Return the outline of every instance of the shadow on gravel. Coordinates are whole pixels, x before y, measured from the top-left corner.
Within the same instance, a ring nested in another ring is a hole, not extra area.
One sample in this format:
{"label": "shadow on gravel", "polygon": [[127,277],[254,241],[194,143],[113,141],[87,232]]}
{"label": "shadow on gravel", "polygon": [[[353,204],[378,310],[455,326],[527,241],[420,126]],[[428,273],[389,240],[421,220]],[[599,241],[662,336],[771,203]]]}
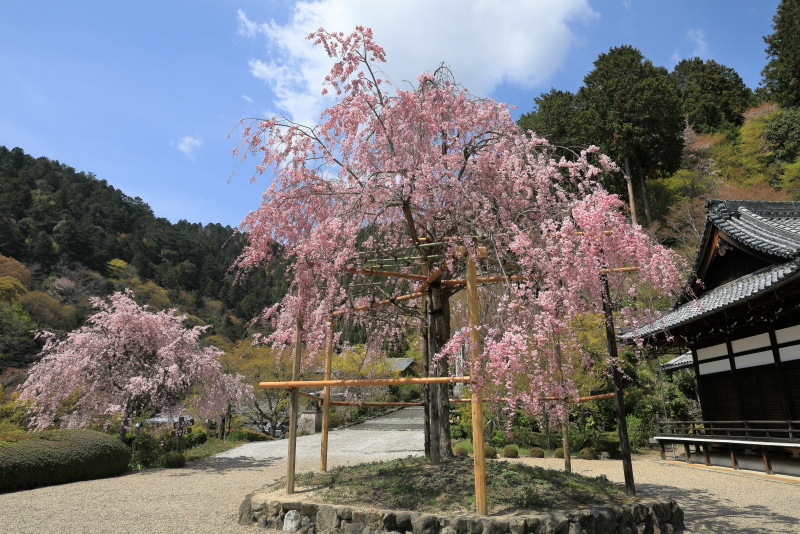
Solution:
{"label": "shadow on gravel", "polygon": [[[687,531],[695,533],[762,534],[766,532],[777,534],[794,534],[798,533],[797,518],[778,514],[768,508],[761,506],[739,506],[729,501],[723,501],[703,490],[688,490],[665,485],[637,484],[637,490],[649,494],[664,496],[675,500],[684,511]],[[729,518],[734,516],[751,519],[754,523],[759,524],[758,528],[743,528],[734,526]]]}
{"label": "shadow on gravel", "polygon": [[236,457],[214,457],[188,463],[181,469],[175,470],[175,476],[189,476],[196,473],[211,474],[224,474],[229,471],[234,470],[261,469],[271,466],[281,458],[276,458],[254,459],[249,456],[240,456]]}

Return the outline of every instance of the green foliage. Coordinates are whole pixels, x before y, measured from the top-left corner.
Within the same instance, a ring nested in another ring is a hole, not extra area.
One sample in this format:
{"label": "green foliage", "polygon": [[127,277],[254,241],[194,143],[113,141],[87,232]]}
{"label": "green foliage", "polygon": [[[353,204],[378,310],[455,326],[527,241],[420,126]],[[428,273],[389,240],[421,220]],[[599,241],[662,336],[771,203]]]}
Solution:
{"label": "green foliage", "polygon": [[17,278],[10,276],[0,276],[0,301],[9,302],[16,302],[20,296],[25,294],[27,290]]}
{"label": "green foliage", "polygon": [[510,444],[504,447],[503,452],[503,456],[507,458],[519,458],[519,449],[516,445]]}
{"label": "green foliage", "polygon": [[245,428],[243,428],[229,433],[228,438],[235,441],[252,442],[267,441],[273,439],[272,437],[266,434]]}
{"label": "green foliage", "polygon": [[564,449],[561,447],[559,447],[553,450],[553,457],[558,458],[564,458]]}
{"label": "green foliage", "polygon": [[35,339],[35,332],[37,325],[31,319],[27,313],[19,304],[0,301],[0,367],[22,367],[32,362],[39,349],[39,345]]}
{"label": "green foliage", "polygon": [[582,448],[578,453],[578,458],[585,460],[596,460],[599,458],[597,453],[594,449],[590,448]]}
{"label": "green foliage", "polygon": [[531,447],[529,452],[529,456],[532,458],[544,458],[544,450],[540,447]]}
{"label": "green foliage", "polygon": [[496,448],[501,448],[505,446],[508,442],[507,436],[506,432],[500,430],[496,430],[492,435],[491,444]]}
{"label": "green foliage", "polygon": [[103,433],[90,430],[54,430],[17,436],[14,441],[0,441],[0,471],[3,475],[0,479],[0,491],[10,491],[83,480],[119,475],[127,471],[130,458],[130,449],[114,437]]}
{"label": "green foliage", "polygon": [[168,451],[164,456],[162,461],[163,467],[168,468],[182,468],[186,465],[186,460],[185,455],[176,451]]}
{"label": "green foliage", "polygon": [[717,63],[711,59],[704,61],[698,57],[690,59],[684,59],[675,66],[670,77],[677,87],[681,98],[683,112],[693,130],[699,133],[705,133],[719,130],[728,127],[741,125],[743,121],[742,113],[752,101],[753,96],[741,78],[733,69]]}
{"label": "green foliage", "polygon": [[497,458],[497,453],[496,448],[490,445],[486,445],[484,448],[484,457],[487,458]]}
{"label": "green foliage", "polygon": [[655,425],[653,420],[644,420],[632,415],[627,415],[626,419],[630,446],[632,452],[636,452],[640,449],[648,447],[649,439],[655,432]]}
{"label": "green foliage", "polygon": [[73,306],[65,305],[58,300],[45,293],[38,291],[30,291],[20,297],[19,302],[33,320],[42,328],[51,331],[67,331],[78,327],[80,323],[80,317],[77,311]]}
{"label": "green foliage", "polygon": [[465,445],[457,445],[453,447],[453,452],[454,456],[459,457],[465,457],[469,455],[469,451]]}
{"label": "green foliage", "polygon": [[30,288],[31,284],[31,275],[30,270],[17,260],[15,258],[4,256],[0,253],[0,278],[7,276],[17,279],[24,288]]}
{"label": "green foliage", "polygon": [[775,160],[786,163],[791,163],[795,161],[800,153],[800,107],[794,108],[781,109],[778,114],[774,116],[766,122],[764,130],[764,137],[767,142]]}
{"label": "green foliage", "polygon": [[605,452],[612,458],[616,458],[620,456],[620,440],[617,432],[605,432],[597,435],[594,441],[594,449],[599,452]]}
{"label": "green foliage", "polygon": [[773,33],[764,38],[767,56],[769,60],[762,72],[762,83],[769,96],[783,106],[800,106],[800,33],[798,29],[800,25],[800,0],[782,0],[778,6],[773,19]]}

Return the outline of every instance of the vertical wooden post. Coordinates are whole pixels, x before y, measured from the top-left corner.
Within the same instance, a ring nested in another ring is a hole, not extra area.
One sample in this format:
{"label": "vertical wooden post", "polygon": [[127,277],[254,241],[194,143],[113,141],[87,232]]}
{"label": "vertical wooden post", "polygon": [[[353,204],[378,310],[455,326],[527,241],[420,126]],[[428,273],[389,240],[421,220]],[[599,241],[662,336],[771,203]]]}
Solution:
{"label": "vertical wooden post", "polygon": [[[564,456],[565,472],[571,473],[571,452],[569,444],[568,425],[568,414],[565,414],[566,420],[563,422],[561,427],[562,431],[562,445]],[[566,408],[566,402],[565,404],[565,410]]]}
{"label": "vertical wooden post", "polygon": [[[473,391],[471,404],[475,487],[476,513],[480,515],[486,515],[488,510],[487,503],[484,447],[482,402],[478,393]],[[475,364],[480,352],[480,336],[477,330],[479,322],[479,312],[477,288],[477,278],[475,261],[467,254],[467,269],[466,276],[467,284],[469,325],[471,329],[470,334],[473,346],[471,352],[471,375],[475,377]]]}
{"label": "vertical wooden post", "polygon": [[[287,481],[286,490],[287,494],[293,494],[294,490],[296,457],[296,449],[297,427],[299,404],[299,399],[298,388],[292,388],[291,393],[290,416],[288,446],[287,473]],[[302,336],[302,317],[301,312],[298,308],[297,312],[293,367],[292,374],[292,380],[296,382],[299,378],[301,354]]]}
{"label": "vertical wooden post", "polygon": [[601,272],[601,278],[603,285],[603,306],[609,355],[613,363],[611,367],[613,384],[615,396],[615,403],[617,415],[626,492],[629,495],[635,495],[635,487],[627,426],[621,377],[617,365],[618,357],[610,293],[607,275]]}
{"label": "vertical wooden post", "polygon": [[738,460],[735,449],[732,445],[729,445],[729,451],[731,462],[732,468],[735,470],[739,470],[739,465]]}
{"label": "vertical wooden post", "polygon": [[[331,386],[325,386],[323,392],[323,407],[322,418],[321,441],[321,450],[320,467],[321,471],[326,472],[327,468],[328,436],[329,422],[330,402]],[[332,360],[335,319],[331,319],[330,323],[325,352],[325,358],[324,379],[330,381],[331,377]]]}

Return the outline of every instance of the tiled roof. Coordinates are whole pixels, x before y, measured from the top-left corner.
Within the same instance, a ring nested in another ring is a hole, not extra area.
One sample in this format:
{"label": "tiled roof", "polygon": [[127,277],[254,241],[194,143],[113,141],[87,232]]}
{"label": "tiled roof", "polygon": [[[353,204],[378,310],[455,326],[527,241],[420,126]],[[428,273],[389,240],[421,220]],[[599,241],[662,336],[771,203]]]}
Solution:
{"label": "tiled roof", "polygon": [[621,340],[631,340],[637,336],[644,337],[684,325],[702,317],[729,307],[745,300],[752,298],[798,277],[800,273],[800,263],[797,259],[761,269],[715,288],[705,293],[697,299],[688,302],[663,316],[657,320],[634,331],[624,333],[619,336]]}
{"label": "tiled roof", "polygon": [[693,358],[691,352],[688,352],[676,357],[671,360],[660,365],[661,370],[673,370],[693,366]]}
{"label": "tiled roof", "polygon": [[706,205],[708,209],[707,220],[720,230],[747,247],[775,257],[789,259],[797,257],[800,253],[800,202],[732,201],[709,200]]}

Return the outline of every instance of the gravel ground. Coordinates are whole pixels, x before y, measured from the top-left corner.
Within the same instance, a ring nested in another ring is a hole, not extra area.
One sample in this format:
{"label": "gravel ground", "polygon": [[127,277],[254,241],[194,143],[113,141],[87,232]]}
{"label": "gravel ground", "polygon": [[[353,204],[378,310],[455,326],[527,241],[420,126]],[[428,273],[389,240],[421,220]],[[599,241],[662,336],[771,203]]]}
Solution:
{"label": "gravel ground", "polygon": [[[114,478],[74,483],[0,495],[0,533],[254,533],[256,528],[236,524],[239,505],[246,494],[285,476],[286,440],[248,444],[177,470],[150,470]],[[662,462],[654,454],[635,458],[634,471],[638,493],[661,494],[675,499],[685,511],[689,533],[800,533],[800,483],[788,482],[789,478],[768,478],[764,475],[742,474]],[[405,410],[366,425],[330,433],[329,466],[359,463],[421,454],[423,441],[416,415]],[[610,480],[624,481],[619,461],[573,461],[573,471],[590,476],[606,475]],[[298,472],[318,469],[319,435],[298,438]],[[563,468],[563,460],[524,458],[524,462],[558,469]]]}

